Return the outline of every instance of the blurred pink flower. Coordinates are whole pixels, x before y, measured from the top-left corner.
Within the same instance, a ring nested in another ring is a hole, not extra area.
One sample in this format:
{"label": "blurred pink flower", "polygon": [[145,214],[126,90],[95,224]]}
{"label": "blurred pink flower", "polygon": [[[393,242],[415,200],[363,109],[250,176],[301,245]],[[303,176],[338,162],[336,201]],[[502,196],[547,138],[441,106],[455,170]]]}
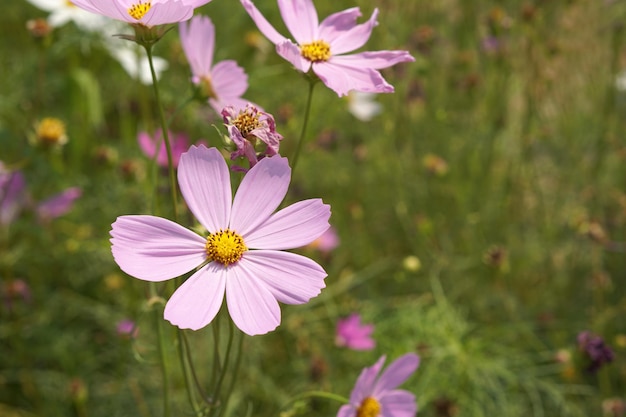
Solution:
{"label": "blurred pink flower", "polygon": [[13,222],[26,201],[26,184],[23,174],[19,171],[10,171],[5,168],[3,163],[0,161],[0,225],[7,225]]}
{"label": "blurred pink flower", "polygon": [[138,334],[138,328],[135,322],[129,319],[123,319],[117,323],[116,329],[117,333],[120,337],[127,338],[136,338]]}
{"label": "blurred pink flower", "polygon": [[323,253],[329,253],[333,251],[339,245],[340,241],[339,237],[335,228],[331,225],[321,236],[309,245],[311,248],[316,249]]}
{"label": "blurred pink flower", "polygon": [[73,4],[87,11],[132,24],[136,24],[149,27],[184,21],[190,19],[193,14],[194,8],[198,7],[209,2],[211,0],[70,0]]}
{"label": "blurred pink flower", "polygon": [[[167,151],[162,136],[160,129],[153,137],[146,132],[140,132],[137,139],[142,152],[150,159],[154,158],[156,153],[156,162],[159,166],[168,167]],[[173,134],[172,132],[168,132],[168,136],[170,140],[174,168],[178,166],[179,161],[181,154],[185,152],[190,147],[188,136],[182,133]]]}
{"label": "blurred pink flower", "polygon": [[72,209],[74,203],[82,194],[82,190],[77,187],[71,187],[58,194],[51,197],[38,204],[36,208],[37,217],[42,221],[48,221],[59,217],[65,214]]}
{"label": "blurred pink flower", "polygon": [[231,160],[241,157],[247,158],[251,167],[255,165],[261,157],[277,155],[278,154],[280,142],[283,138],[280,134],[276,132],[274,119],[272,115],[260,110],[254,105],[248,104],[242,109],[238,109],[232,106],[225,107],[222,111],[223,120],[229,134],[230,138],[235,144],[238,149],[231,154]]}
{"label": "blurred pink flower", "polygon": [[353,312],[349,317],[338,320],[336,330],[336,344],[341,347],[344,347],[355,350],[370,350],[374,348],[376,344],[375,342],[371,337],[374,330],[374,324],[362,324],[361,319],[359,314]]}
{"label": "blurred pink flower", "polygon": [[302,304],[320,293],[327,275],[321,266],[306,257],[282,250],[304,246],[319,237],[329,226],[330,208],[319,199],[311,199],[295,203],[273,214],[285,197],[290,182],[291,170],[286,159],[279,156],[265,158],[248,171],[233,198],[231,193],[230,174],[227,164],[218,149],[193,146],[182,155],[178,172],[178,180],[181,192],[190,210],[209,233],[207,237],[201,236],[167,219],[147,215],[121,216],[113,223],[111,234],[112,252],[115,260],[123,271],[139,279],[159,282],[195,271],[175,292],[165,306],[164,317],[177,327],[197,330],[209,324],[220,309],[225,296],[230,315],[237,327],[249,335],[263,334],[275,329],[280,323],[280,309],[278,301],[289,304]]}
{"label": "blurred pink flower", "polygon": [[366,416],[385,417],[414,417],[417,412],[417,407],[415,396],[408,391],[395,389],[401,384],[416,370],[419,364],[419,357],[413,352],[402,356],[389,365],[386,370],[380,373],[385,361],[385,356],[381,357],[372,367],[363,369],[350,396],[350,403],[343,406],[339,409],[337,417],[362,417]]}
{"label": "blurred pink flower", "polygon": [[233,60],[225,60],[213,65],[215,41],[215,27],[209,18],[205,16],[196,16],[188,22],[180,22],[179,27],[182,46],[192,71],[192,82],[199,87],[203,95],[209,98],[209,103],[219,115],[223,108],[229,105],[233,106],[238,110],[245,107],[248,101],[241,98],[248,87],[248,77],[242,68]]}
{"label": "blurred pink flower", "polygon": [[378,9],[375,9],[370,19],[365,24],[356,24],[356,19],[361,16],[360,9],[356,7],[332,14],[320,23],[312,0],[278,0],[278,5],[285,24],[297,43],[293,42],[276,31],[250,0],[240,0],[244,7],[259,29],[276,47],[278,54],[290,62],[300,71],[306,73],[311,69],[326,85],[340,96],[347,95],[350,90],[377,93],[389,93],[394,91],[393,86],[387,83],[378,70],[389,67],[401,62],[415,61],[407,51],[383,51],[363,52],[350,55],[343,55],[363,46],[369,38],[372,30],[377,24]]}

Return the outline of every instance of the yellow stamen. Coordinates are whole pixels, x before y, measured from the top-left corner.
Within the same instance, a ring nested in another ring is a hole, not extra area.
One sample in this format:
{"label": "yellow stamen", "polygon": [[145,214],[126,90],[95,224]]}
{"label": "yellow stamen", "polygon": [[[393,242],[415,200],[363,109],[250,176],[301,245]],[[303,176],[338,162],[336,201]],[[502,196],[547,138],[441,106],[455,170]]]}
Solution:
{"label": "yellow stamen", "polygon": [[371,397],[368,397],[363,400],[357,411],[356,417],[377,417],[380,415],[381,407],[379,402],[375,399]]}
{"label": "yellow stamen", "polygon": [[38,141],[44,144],[53,145],[57,144],[60,145],[65,144],[67,140],[65,124],[57,118],[48,117],[41,120],[36,127],[36,134]]}
{"label": "yellow stamen", "polygon": [[320,62],[327,61],[331,56],[330,45],[326,42],[322,40],[318,40],[307,44],[301,45],[301,56],[313,62]]}
{"label": "yellow stamen", "polygon": [[130,16],[136,20],[139,20],[150,10],[151,6],[151,2],[147,1],[149,2],[143,3],[138,3],[131,6],[127,11]]}
{"label": "yellow stamen", "polygon": [[262,126],[259,120],[258,114],[251,111],[242,110],[237,117],[233,120],[232,124],[236,127],[244,138],[247,138],[253,130]]}
{"label": "yellow stamen", "polygon": [[226,230],[221,230],[208,236],[205,248],[208,257],[212,260],[227,266],[240,260],[243,254],[247,249],[242,237],[236,233],[228,229]]}

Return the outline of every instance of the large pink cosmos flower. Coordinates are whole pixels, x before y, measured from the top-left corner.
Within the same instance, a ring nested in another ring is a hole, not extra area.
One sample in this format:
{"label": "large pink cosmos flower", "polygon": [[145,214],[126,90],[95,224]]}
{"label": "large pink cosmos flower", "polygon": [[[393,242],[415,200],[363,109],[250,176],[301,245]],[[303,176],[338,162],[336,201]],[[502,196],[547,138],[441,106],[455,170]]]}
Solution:
{"label": "large pink cosmos flower", "polygon": [[196,270],[174,293],[166,304],[164,318],[181,328],[200,329],[211,322],[221,307],[225,295],[229,314],[238,328],[250,335],[263,334],[273,330],[280,324],[280,310],[278,301],[289,304],[303,304],[321,292],[326,274],[322,267],[306,257],[282,250],[303,246],[314,240],[329,227],[330,207],[318,199],[301,201],[272,214],[284,198],[290,181],[291,171],[286,158],[276,156],[265,158],[255,165],[244,177],[233,200],[228,167],[218,149],[193,146],[181,156],[178,171],[178,179],[181,192],[191,211],[208,232],[208,237],[201,236],[167,219],[147,215],[121,216],[113,223],[111,234],[112,252],[115,260],[123,271],[137,278],[148,281],[162,281]]}
{"label": "large pink cosmos flower", "polygon": [[233,60],[225,60],[213,65],[213,61],[215,42],[215,27],[209,18],[205,16],[196,16],[188,22],[180,22],[179,27],[182,46],[192,71],[192,82],[197,85],[205,96],[209,97],[209,103],[218,114],[228,105],[234,106],[238,109],[245,107],[248,102],[241,97],[248,88],[248,77],[242,68]]}
{"label": "large pink cosmos flower", "polygon": [[380,373],[385,361],[385,356],[381,357],[372,367],[363,369],[350,396],[350,403],[343,406],[339,409],[337,417],[415,417],[417,410],[415,396],[408,391],[395,389],[401,384],[416,370],[419,364],[419,357],[413,352],[402,356],[388,366],[386,370]]}
{"label": "large pink cosmos flower", "polygon": [[136,24],[149,27],[184,21],[192,17],[194,9],[212,0],[69,0],[75,5],[90,12],[132,24]]}
{"label": "large pink cosmos flower", "polygon": [[336,327],[336,344],[341,347],[344,347],[355,350],[370,350],[374,348],[376,343],[371,336],[374,330],[374,324],[362,324],[360,315],[357,313],[353,313],[348,317],[338,320]]}
{"label": "large pink cosmos flower", "polygon": [[376,93],[389,93],[394,91],[394,87],[387,83],[378,70],[403,62],[414,61],[413,57],[406,51],[383,51],[363,52],[350,55],[342,55],[362,47],[369,38],[372,30],[377,24],[378,9],[375,9],[371,17],[366,23],[356,25],[356,19],[361,16],[360,9],[355,7],[330,15],[320,23],[312,0],[278,0],[278,5],[285,24],[297,43],[281,35],[264,17],[250,0],[241,0],[244,7],[262,33],[276,45],[278,54],[290,62],[299,70],[306,73],[311,69],[326,85],[340,96],[346,95],[351,90]]}

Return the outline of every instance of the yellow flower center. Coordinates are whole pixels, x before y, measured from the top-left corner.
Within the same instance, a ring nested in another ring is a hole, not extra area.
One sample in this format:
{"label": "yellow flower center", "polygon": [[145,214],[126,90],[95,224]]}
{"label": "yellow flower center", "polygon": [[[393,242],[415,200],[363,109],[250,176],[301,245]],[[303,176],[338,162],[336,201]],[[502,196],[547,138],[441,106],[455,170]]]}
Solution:
{"label": "yellow flower center", "polygon": [[141,0],[140,1],[140,2],[131,6],[127,11],[130,16],[136,20],[139,20],[150,10],[151,6],[151,2],[142,3]]}
{"label": "yellow flower center", "polygon": [[56,118],[47,117],[43,119],[37,124],[36,131],[37,139],[44,144],[63,144],[67,141],[65,125],[62,121]]}
{"label": "yellow flower center", "polygon": [[375,399],[371,397],[366,397],[362,402],[357,411],[356,417],[378,417],[380,414],[381,407],[379,402]]}
{"label": "yellow flower center", "polygon": [[260,122],[257,114],[243,110],[242,109],[237,117],[232,123],[240,132],[243,137],[247,138],[254,129],[261,127],[261,122]]}
{"label": "yellow flower center", "polygon": [[242,237],[236,233],[228,229],[226,230],[221,230],[208,236],[205,248],[207,254],[209,258],[226,266],[234,263],[240,260],[247,248]]}
{"label": "yellow flower center", "polygon": [[301,45],[301,56],[313,62],[318,62],[327,61],[331,56],[330,45],[326,42],[322,40],[318,40],[307,44]]}
{"label": "yellow flower center", "polygon": [[76,7],[70,0],[66,0],[65,2],[66,6],[71,7]]}

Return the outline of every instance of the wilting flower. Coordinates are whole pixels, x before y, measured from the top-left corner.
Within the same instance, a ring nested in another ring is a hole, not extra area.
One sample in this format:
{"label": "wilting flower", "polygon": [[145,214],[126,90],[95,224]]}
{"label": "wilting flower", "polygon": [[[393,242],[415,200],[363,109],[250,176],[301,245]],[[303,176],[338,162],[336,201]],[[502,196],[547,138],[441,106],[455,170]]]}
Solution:
{"label": "wilting flower", "polygon": [[336,344],[341,347],[346,347],[355,350],[369,350],[374,349],[376,342],[370,337],[374,330],[374,324],[362,324],[361,319],[359,314],[353,312],[349,317],[338,320],[336,330]]}
{"label": "wilting flower", "polygon": [[219,114],[225,106],[231,105],[238,109],[244,108],[248,102],[241,97],[248,88],[248,77],[242,68],[233,60],[225,60],[213,65],[213,61],[215,42],[215,27],[209,18],[205,16],[196,16],[188,22],[180,22],[179,27],[182,46],[192,71],[192,82],[197,85],[204,98],[208,97],[210,106]]}
{"label": "wilting flower", "polygon": [[36,208],[36,212],[39,219],[43,221],[48,221],[64,215],[73,207],[74,201],[82,195],[82,190],[77,187],[71,187],[58,194],[51,197],[38,204]]}
{"label": "wilting flower", "polygon": [[167,219],[147,215],[121,216],[113,223],[111,234],[112,252],[115,260],[123,271],[137,278],[148,281],[163,281],[194,270],[193,274],[175,291],[165,307],[164,318],[180,328],[200,329],[211,322],[219,310],[225,296],[229,313],[237,327],[249,335],[264,334],[280,325],[280,309],[278,301],[289,304],[302,304],[319,294],[324,285],[325,271],[315,262],[301,255],[282,251],[306,245],[320,236],[329,226],[330,208],[319,199],[301,201],[272,214],[280,204],[286,194],[291,174],[287,159],[279,156],[264,158],[245,175],[233,199],[231,189],[228,166],[216,148],[209,148],[193,146],[181,156],[178,172],[178,180],[181,192],[191,211],[208,232],[208,237],[201,236]]}
{"label": "wilting flower", "polygon": [[375,9],[371,17],[366,23],[356,25],[356,19],[362,15],[358,7],[348,9],[331,15],[319,23],[317,12],[311,0],[278,0],[278,5],[285,24],[295,39],[296,43],[278,33],[253,4],[251,0],[241,0],[244,7],[262,33],[276,46],[278,54],[290,62],[299,70],[306,73],[311,69],[326,85],[340,96],[346,95],[351,90],[376,93],[389,93],[394,91],[394,87],[387,83],[378,70],[389,67],[401,62],[415,61],[407,51],[385,51],[363,52],[350,55],[343,55],[363,46],[369,38],[372,30],[377,24],[378,9]]}
{"label": "wilting flower", "polygon": [[235,159],[241,157],[247,158],[251,167],[255,165],[261,157],[277,155],[278,154],[280,142],[283,138],[280,134],[276,132],[274,119],[272,115],[260,110],[255,106],[248,104],[244,109],[238,109],[233,106],[228,106],[222,110],[223,121],[228,131],[230,138],[238,149],[231,154],[231,159]]}
{"label": "wilting flower", "polygon": [[363,369],[350,396],[350,403],[341,407],[336,417],[412,417],[416,415],[417,407],[415,396],[408,391],[395,389],[401,384],[416,370],[419,364],[419,357],[413,352],[402,356],[388,366],[386,370],[380,373],[385,361],[385,356],[381,357],[372,367]]}
{"label": "wilting flower", "polygon": [[349,91],[348,98],[348,109],[353,116],[362,121],[370,121],[372,118],[381,113],[382,109],[381,104],[375,101],[375,94],[358,91]]}
{"label": "wilting flower", "polygon": [[211,0],[70,0],[77,6],[90,12],[132,24],[136,24],[149,27],[184,21],[190,19],[193,14],[194,8],[198,7],[209,2]]}
{"label": "wilting flower", "polygon": [[[163,167],[168,167],[168,162],[167,151],[163,140],[161,131],[159,129],[153,137],[146,132],[140,132],[138,135],[138,142],[141,149],[148,158],[154,158],[156,154],[156,163]],[[170,139],[173,164],[177,168],[180,157],[189,147],[189,139],[184,133],[173,134],[169,131],[168,136]]]}
{"label": "wilting flower", "polygon": [[23,174],[19,171],[10,171],[4,167],[4,163],[0,162],[0,225],[7,225],[13,222],[26,201],[26,183]]}
{"label": "wilting flower", "polygon": [[60,27],[72,21],[82,30],[89,31],[99,30],[102,26],[106,24],[106,19],[99,15],[95,15],[75,6],[74,4],[67,0],[26,0],[30,3],[42,10],[49,12],[48,23],[53,27]]}
{"label": "wilting flower", "polygon": [[587,370],[592,373],[596,372],[606,363],[612,362],[614,358],[614,354],[611,348],[605,344],[604,340],[599,336],[595,335],[588,331],[583,331],[577,335],[578,346],[585,356],[588,363]]}

